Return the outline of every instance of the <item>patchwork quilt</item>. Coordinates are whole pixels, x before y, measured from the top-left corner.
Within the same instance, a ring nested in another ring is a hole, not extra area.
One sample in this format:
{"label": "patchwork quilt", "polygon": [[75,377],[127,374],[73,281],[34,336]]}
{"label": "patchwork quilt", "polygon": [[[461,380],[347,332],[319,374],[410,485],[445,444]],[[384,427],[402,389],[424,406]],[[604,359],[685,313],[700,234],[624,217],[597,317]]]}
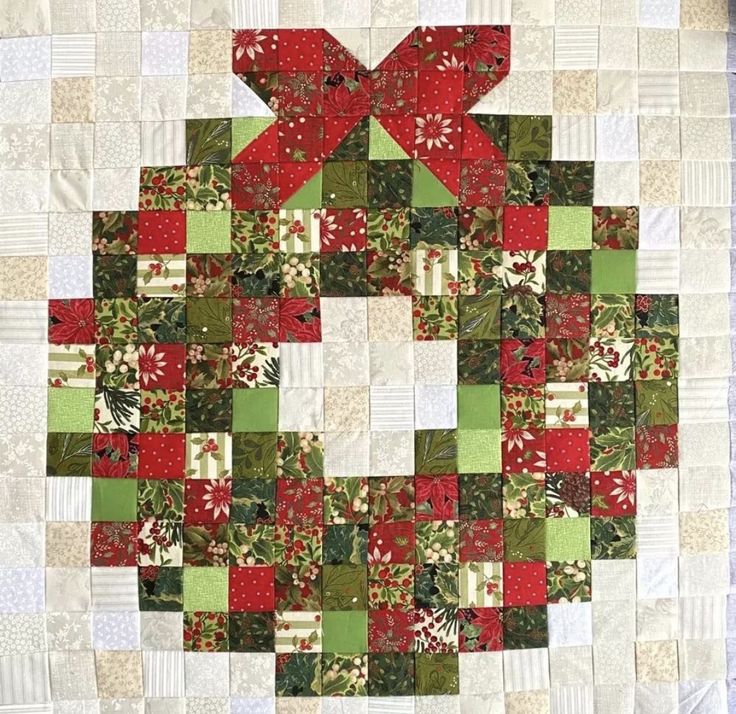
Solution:
{"label": "patchwork quilt", "polygon": [[27,7],[0,1],[0,210],[0,453],[0,712],[283,713],[723,714],[735,708],[731,555],[731,258],[733,41],[727,0],[349,0],[191,0],[35,0]]}

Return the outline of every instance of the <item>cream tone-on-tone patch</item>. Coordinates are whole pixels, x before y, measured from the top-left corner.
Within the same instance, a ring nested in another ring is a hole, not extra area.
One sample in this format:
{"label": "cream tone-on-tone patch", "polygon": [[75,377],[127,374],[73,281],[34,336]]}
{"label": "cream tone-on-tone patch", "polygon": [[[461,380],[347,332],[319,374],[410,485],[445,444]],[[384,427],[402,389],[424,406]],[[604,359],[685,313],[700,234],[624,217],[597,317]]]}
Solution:
{"label": "cream tone-on-tone patch", "polygon": [[736,710],[732,482],[734,313],[732,255],[736,8],[727,0],[175,0],[0,0],[0,613],[0,712],[174,714],[539,714],[723,714]]}

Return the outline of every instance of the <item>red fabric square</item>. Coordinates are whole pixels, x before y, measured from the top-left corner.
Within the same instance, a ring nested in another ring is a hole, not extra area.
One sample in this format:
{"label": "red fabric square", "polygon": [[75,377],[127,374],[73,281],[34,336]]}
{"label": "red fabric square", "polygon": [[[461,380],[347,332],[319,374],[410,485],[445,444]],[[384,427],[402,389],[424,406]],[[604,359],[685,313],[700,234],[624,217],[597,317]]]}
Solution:
{"label": "red fabric square", "polygon": [[422,116],[415,116],[415,124],[414,141],[415,147],[414,154],[416,158],[454,158],[459,159],[462,144],[461,123],[461,116],[457,114],[452,115],[432,114],[427,114]]}
{"label": "red fabric square", "polygon": [[445,71],[433,70],[420,70],[418,74],[417,103],[417,114],[438,114],[445,115],[462,113],[462,101],[464,74],[462,69],[446,69]]}
{"label": "red fabric square", "polygon": [[678,432],[677,425],[670,425],[666,426],[656,426],[636,427],[636,460],[638,469],[669,468],[677,467],[679,455],[678,448]]}
{"label": "red fabric square", "polygon": [[245,297],[233,300],[232,313],[232,326],[233,342],[238,345],[248,345],[254,342],[278,342],[279,310],[279,299],[270,297]]}
{"label": "red fabric square", "polygon": [[289,524],[296,525],[319,524],[323,523],[323,480],[319,478],[305,479],[282,479],[277,480],[276,497],[276,519],[278,524]]}
{"label": "red fabric square", "polygon": [[482,159],[466,159],[461,161],[461,167],[459,191],[459,201],[462,206],[483,207],[503,206],[504,200],[507,166],[505,161],[481,158]]}
{"label": "red fabric square", "polygon": [[275,607],[275,587],[274,583],[275,573],[274,567],[244,567],[242,568],[229,568],[229,612],[254,612],[273,611]]}
{"label": "red fabric square", "polygon": [[456,520],[458,516],[459,490],[458,483],[458,476],[454,474],[444,475],[419,475],[415,477],[416,499],[416,517],[417,521],[438,520]]}
{"label": "red fabric square", "polygon": [[329,117],[333,116],[348,117],[363,117],[370,113],[370,96],[371,84],[369,78],[364,74],[324,73],[323,78],[323,100],[324,114]]}
{"label": "red fabric square", "polygon": [[282,162],[279,169],[278,182],[279,186],[278,193],[279,205],[285,203],[301,189],[305,186],[308,181],[318,174],[322,165],[317,162]]}
{"label": "red fabric square", "polygon": [[280,116],[317,116],[322,114],[322,106],[323,100],[322,83],[323,73],[319,71],[302,71],[280,71],[276,91],[276,96],[278,100],[278,111]]}
{"label": "red fabric square", "polygon": [[411,611],[406,611],[395,609],[368,610],[368,637],[369,651],[375,653],[404,652],[412,652],[414,648],[414,625],[415,613]]}
{"label": "red fabric square", "polygon": [[[83,299],[49,300],[48,307],[49,324],[48,337],[49,343],[57,345],[66,344],[95,344],[96,323],[95,318],[95,300],[91,298],[81,298]],[[87,372],[94,373],[94,359],[87,363]]]}
{"label": "red fabric square", "polygon": [[139,437],[139,449],[138,472],[139,477],[149,479],[155,478],[168,479],[175,479],[184,478],[186,450],[185,434],[168,434],[142,433]]}
{"label": "red fabric square", "polygon": [[285,298],[280,301],[279,322],[279,342],[321,342],[321,319],[319,298]]}
{"label": "red fabric square", "polygon": [[242,29],[233,31],[233,59],[232,66],[233,72],[238,73],[278,69],[278,50],[279,30],[253,29]]}
{"label": "red fabric square", "polygon": [[193,524],[200,523],[225,523],[229,522],[230,508],[232,501],[232,479],[186,479],[185,484],[185,507],[184,519],[185,523]]}
{"label": "red fabric square", "polygon": [[573,428],[569,429],[546,429],[547,471],[576,472],[590,471],[590,430],[586,428]]}
{"label": "red fabric square", "polygon": [[504,606],[508,607],[517,606],[543,605],[547,603],[546,567],[544,562],[505,562],[503,566],[503,590]]}
{"label": "red fabric square", "polygon": [[424,26],[417,29],[419,67],[434,69],[442,67],[451,67],[462,63],[465,55],[465,26]]}
{"label": "red fabric square", "polygon": [[152,390],[156,389],[179,390],[184,388],[186,349],[184,344],[142,344],[139,348],[139,375],[141,390]]}
{"label": "red fabric square", "polygon": [[472,116],[463,115],[462,120],[462,157],[466,159],[488,159],[498,161],[505,161],[506,156],[502,150],[498,147],[487,133],[481,129],[481,128]]}
{"label": "red fabric square", "polygon": [[[497,651],[503,650],[503,613],[501,608],[466,608],[458,610],[458,623],[459,627],[458,646],[460,652],[474,652]],[[478,632],[476,636],[468,637],[469,632]]]}
{"label": "red fabric square", "polygon": [[547,248],[548,238],[549,210],[547,206],[506,206],[504,213],[504,239],[503,246],[505,250],[543,250]]}
{"label": "red fabric square", "polygon": [[500,368],[502,383],[529,386],[545,383],[545,341],[541,339],[524,340],[504,339],[501,343]]}
{"label": "red fabric square", "polygon": [[91,527],[91,547],[90,562],[91,566],[118,567],[133,567],[137,565],[137,551],[136,547],[139,525],[135,522],[105,522],[103,523],[93,523]]}
{"label": "red fabric square", "polygon": [[502,430],[502,464],[504,473],[515,473],[527,471],[536,472],[547,470],[545,435],[545,430],[534,428],[521,428],[509,427]]}
{"label": "red fabric square", "polygon": [[323,156],[324,119],[320,117],[305,116],[283,118],[278,121],[278,136],[279,160],[283,162],[304,162],[319,161]]}
{"label": "red fabric square", "polygon": [[280,207],[280,198],[279,167],[278,163],[252,162],[253,163],[233,164],[232,169],[232,191],[233,209],[240,210],[258,209],[263,210],[274,209]]}
{"label": "red fabric square", "polygon": [[546,334],[548,338],[560,338],[564,339],[587,338],[590,333],[590,296],[586,294],[562,294],[548,293],[546,297]]}
{"label": "red fabric square", "polygon": [[388,522],[375,524],[369,531],[368,554],[369,563],[388,563],[411,564],[415,563],[415,540],[414,523],[410,521]]}
{"label": "red fabric square", "polygon": [[322,252],[341,252],[345,251],[356,252],[365,250],[367,242],[367,227],[366,210],[361,208],[353,209],[333,209],[327,208],[320,211],[320,246]]}
{"label": "red fabric square", "polygon": [[173,254],[184,253],[186,249],[186,213],[182,211],[160,211],[142,211],[139,215],[139,228],[138,253],[143,255],[156,253]]}
{"label": "red fabric square", "polygon": [[396,70],[394,71],[374,71],[371,76],[371,112],[375,115],[404,115],[408,118],[416,112],[417,84],[417,72],[413,70]]}
{"label": "red fabric square", "polygon": [[430,171],[434,176],[438,178],[451,194],[457,195],[460,189],[460,178],[461,162],[456,159],[446,159],[426,158],[421,161]]}
{"label": "red fabric square", "polygon": [[100,476],[118,478],[135,476],[136,469],[139,439],[139,434],[111,433],[94,433],[92,447],[93,452],[92,469],[92,476]]}
{"label": "red fabric square", "polygon": [[606,517],[632,516],[636,514],[636,471],[591,472],[590,476],[592,501],[591,506],[591,515],[595,517]]}
{"label": "red fabric square", "polygon": [[280,29],[279,34],[279,40],[278,49],[280,70],[315,70],[322,69],[324,64],[323,57],[323,31],[319,29]]}
{"label": "red fabric square", "polygon": [[460,549],[459,554],[461,562],[503,562],[503,519],[490,519],[489,520],[467,521],[460,521]]}

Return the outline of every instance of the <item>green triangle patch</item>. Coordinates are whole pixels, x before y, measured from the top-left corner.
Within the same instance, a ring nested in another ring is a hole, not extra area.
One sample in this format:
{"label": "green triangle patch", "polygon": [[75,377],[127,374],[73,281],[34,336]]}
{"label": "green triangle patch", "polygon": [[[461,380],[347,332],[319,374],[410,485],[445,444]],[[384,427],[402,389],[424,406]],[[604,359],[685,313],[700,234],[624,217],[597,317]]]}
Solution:
{"label": "green triangle patch", "polygon": [[244,118],[233,118],[232,123],[231,156],[234,158],[265,131],[268,127],[276,121],[276,117],[246,117]]}
{"label": "green triangle patch", "polygon": [[402,160],[411,158],[374,116],[370,116],[369,151],[369,159],[374,160]]}
{"label": "green triangle patch", "polygon": [[438,178],[420,161],[414,160],[412,206],[417,207],[430,207],[453,206],[458,204],[458,200]]}
{"label": "green triangle patch", "polygon": [[321,170],[313,176],[297,191],[280,206],[284,209],[297,209],[314,208],[320,206],[322,201],[322,172]]}

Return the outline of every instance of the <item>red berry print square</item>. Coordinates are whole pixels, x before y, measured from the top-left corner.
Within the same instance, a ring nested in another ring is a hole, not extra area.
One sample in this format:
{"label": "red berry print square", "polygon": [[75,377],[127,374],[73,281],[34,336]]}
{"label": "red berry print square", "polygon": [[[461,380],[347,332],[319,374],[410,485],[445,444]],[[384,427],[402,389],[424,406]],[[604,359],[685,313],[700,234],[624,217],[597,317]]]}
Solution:
{"label": "red berry print square", "polygon": [[655,426],[637,427],[636,432],[636,460],[638,469],[652,469],[673,468],[678,466],[679,457],[678,444],[678,432],[677,425],[668,425],[666,426]]}

